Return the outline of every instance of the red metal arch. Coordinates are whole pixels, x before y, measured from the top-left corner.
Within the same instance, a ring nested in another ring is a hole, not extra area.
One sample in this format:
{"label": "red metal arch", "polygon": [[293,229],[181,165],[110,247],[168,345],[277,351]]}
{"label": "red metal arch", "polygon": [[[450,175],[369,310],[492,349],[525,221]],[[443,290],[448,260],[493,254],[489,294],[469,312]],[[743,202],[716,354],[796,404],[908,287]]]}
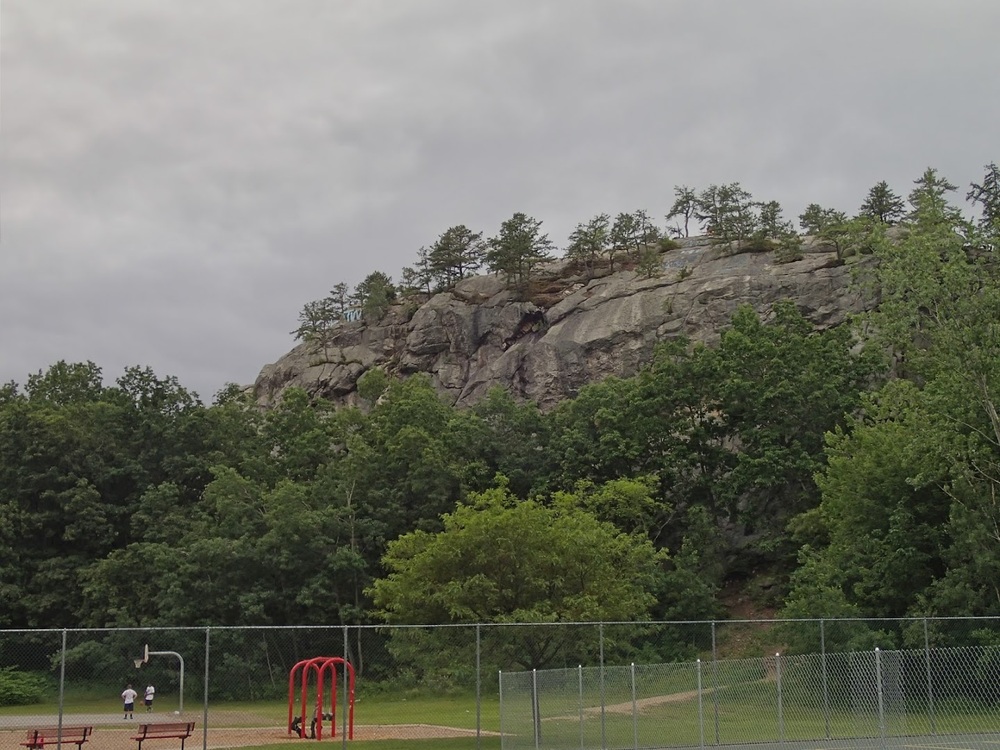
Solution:
{"label": "red metal arch", "polygon": [[309,677],[314,671],[316,675],[316,701],[314,713],[316,721],[316,740],[322,740],[324,713],[323,709],[324,687],[325,678],[329,677],[331,685],[329,710],[333,738],[336,734],[337,678],[337,666],[341,664],[348,678],[348,739],[353,739],[354,702],[355,698],[355,672],[351,663],[340,657],[316,657],[300,661],[289,671],[288,735],[292,733],[294,714],[296,675],[300,672],[300,736],[305,736]]}

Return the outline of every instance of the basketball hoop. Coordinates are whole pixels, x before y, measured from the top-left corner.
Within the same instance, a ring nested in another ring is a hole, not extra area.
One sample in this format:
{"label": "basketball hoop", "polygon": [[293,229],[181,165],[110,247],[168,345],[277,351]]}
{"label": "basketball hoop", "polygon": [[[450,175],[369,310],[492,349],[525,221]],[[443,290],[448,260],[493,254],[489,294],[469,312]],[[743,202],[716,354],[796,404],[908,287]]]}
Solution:
{"label": "basketball hoop", "polygon": [[140,668],[144,661],[145,660],[141,658],[133,659],[136,670]]}
{"label": "basketball hoop", "polygon": [[145,644],[143,656],[138,658],[133,659],[134,663],[136,669],[139,669],[143,663],[148,662],[150,654],[149,648],[148,644]]}

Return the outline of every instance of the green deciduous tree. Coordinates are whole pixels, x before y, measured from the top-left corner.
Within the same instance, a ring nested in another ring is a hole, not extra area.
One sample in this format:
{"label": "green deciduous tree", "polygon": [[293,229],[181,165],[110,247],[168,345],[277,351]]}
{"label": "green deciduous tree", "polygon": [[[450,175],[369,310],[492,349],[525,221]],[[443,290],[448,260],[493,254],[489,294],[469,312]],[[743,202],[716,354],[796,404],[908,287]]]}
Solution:
{"label": "green deciduous tree", "polygon": [[790,301],[774,305],[770,322],[766,323],[747,305],[738,310],[713,355],[721,377],[716,386],[718,405],[726,424],[728,439],[741,446],[733,458],[732,469],[716,481],[716,493],[728,505],[733,520],[740,519],[750,529],[760,531],[761,520],[766,519],[770,540],[781,538],[784,523],[793,515],[816,505],[820,498],[812,477],[823,465],[823,435],[840,424],[858,407],[860,390],[874,377],[880,361],[855,355],[850,331],[843,327],[818,333]]}
{"label": "green deciduous tree", "polygon": [[547,451],[553,460],[554,485],[574,492],[574,482],[584,478],[597,485],[644,475],[657,477],[658,522],[649,528],[656,547],[677,547],[683,531],[680,521],[689,506],[704,504],[719,518],[726,513],[715,499],[714,488],[720,475],[724,474],[731,455],[725,446],[725,436],[714,394],[718,386],[719,373],[715,361],[703,347],[688,348],[683,340],[664,345],[656,354],[654,362],[630,379],[609,378],[583,388],[575,399],[560,404],[550,415],[552,437]]}
{"label": "green deciduous tree", "polygon": [[[370,592],[381,615],[390,623],[433,623],[490,622],[530,623],[645,619],[654,600],[650,592],[654,586],[660,558],[650,544],[599,521],[585,511],[565,504],[553,509],[534,501],[518,501],[502,486],[471,497],[443,519],[444,529],[440,533],[411,532],[390,543],[383,561],[389,575],[374,582]],[[562,651],[573,632],[548,631],[545,637],[528,628],[510,655],[523,668],[543,668]]]}
{"label": "green deciduous tree", "polygon": [[670,515],[670,510],[656,499],[659,482],[655,476],[646,475],[635,478],[613,479],[600,486],[586,480],[579,481],[571,493],[563,492],[555,493],[552,500],[556,506],[579,507],[590,513],[596,518],[613,524],[620,530],[630,534],[636,534],[653,539],[658,537]]}
{"label": "green deciduous tree", "polygon": [[877,247],[876,262],[866,268],[881,296],[881,305],[865,317],[873,348],[892,353],[897,378],[865,402],[864,417],[828,439],[829,466],[818,476],[822,494],[817,532],[811,534],[809,563],[797,573],[791,603],[815,600],[818,592],[836,588],[843,603],[864,615],[985,614],[995,611],[997,597],[992,581],[1000,571],[1000,558],[990,537],[1000,521],[994,500],[1000,488],[1000,422],[997,404],[1000,334],[995,323],[1000,315],[1000,277],[990,255],[972,251],[966,242],[966,224],[947,202],[950,185],[930,169],[917,182],[905,236]]}
{"label": "green deciduous tree", "polygon": [[715,619],[722,614],[722,606],[718,595],[727,572],[725,561],[727,546],[717,520],[705,506],[695,505],[688,508],[683,519],[684,532],[677,550],[671,556],[657,592],[656,618],[662,620]]}
{"label": "green deciduous tree", "polygon": [[549,438],[549,423],[533,402],[517,402],[508,390],[498,387],[490,389],[485,398],[466,411],[460,411],[453,422],[454,451],[463,451],[469,458],[464,468],[463,484],[472,491],[484,491],[493,486],[495,476],[500,473],[507,478],[509,491],[524,500],[535,490],[540,490],[550,473],[550,455],[547,449]]}
{"label": "green deciduous tree", "polygon": [[[855,615],[897,617],[912,613],[918,597],[943,570],[941,556],[950,505],[940,487],[943,464],[927,451],[931,446],[922,433],[925,429],[915,410],[921,397],[909,382],[898,381],[887,386],[880,397],[866,402],[868,416],[828,435],[828,464],[817,476],[823,499],[818,512],[826,539],[822,548],[810,547],[801,561],[806,565],[795,575],[789,601],[789,614],[800,616],[808,602],[819,615]],[[828,602],[820,608],[818,601],[824,597]]]}
{"label": "green deciduous tree", "polygon": [[56,405],[67,405],[73,403],[93,402],[102,398],[104,394],[103,378],[101,368],[92,362],[80,363],[68,363],[63,359],[48,369],[29,376],[24,391],[28,398],[37,402],[43,401]]}
{"label": "green deciduous tree", "polygon": [[346,439],[346,453],[331,470],[344,486],[354,486],[356,500],[370,509],[373,519],[382,525],[385,538],[390,539],[413,529],[437,530],[441,515],[451,510],[463,494],[464,463],[474,446],[455,445],[451,440],[452,422],[458,418],[454,409],[445,403],[425,375],[418,375],[402,380],[392,380],[373,406],[365,419],[354,426]]}
{"label": "green deciduous tree", "polygon": [[6,544],[0,552],[0,606],[8,625],[38,627],[82,622],[81,582],[89,566],[129,543],[141,532],[132,520],[153,487],[170,482],[175,489],[173,500],[179,509],[195,504],[208,477],[208,463],[224,453],[212,432],[221,425],[209,418],[196,396],[180,386],[174,378],[158,378],[147,368],[128,368],[113,386],[100,385],[99,369],[91,363],[70,365],[63,362],[30,379],[31,396],[14,396],[0,407],[0,537]]}

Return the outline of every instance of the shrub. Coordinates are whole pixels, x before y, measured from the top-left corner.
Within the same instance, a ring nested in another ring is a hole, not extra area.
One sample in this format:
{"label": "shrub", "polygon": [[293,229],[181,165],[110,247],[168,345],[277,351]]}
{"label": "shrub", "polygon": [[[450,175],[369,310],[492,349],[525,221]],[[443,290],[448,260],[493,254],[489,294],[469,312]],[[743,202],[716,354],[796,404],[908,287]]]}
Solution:
{"label": "shrub", "polygon": [[773,251],[776,247],[775,243],[771,238],[764,236],[757,235],[748,239],[744,247],[744,249],[750,252],[766,252]]}
{"label": "shrub", "polygon": [[779,264],[797,261],[803,258],[801,237],[790,235],[781,238],[776,247],[774,261]]}
{"label": "shrub", "polygon": [[43,702],[45,696],[46,680],[42,677],[35,674],[16,671],[10,667],[0,669],[0,706],[29,705]]}
{"label": "shrub", "polygon": [[647,278],[651,278],[659,275],[661,266],[660,253],[654,248],[650,247],[643,250],[637,268],[638,273]]}

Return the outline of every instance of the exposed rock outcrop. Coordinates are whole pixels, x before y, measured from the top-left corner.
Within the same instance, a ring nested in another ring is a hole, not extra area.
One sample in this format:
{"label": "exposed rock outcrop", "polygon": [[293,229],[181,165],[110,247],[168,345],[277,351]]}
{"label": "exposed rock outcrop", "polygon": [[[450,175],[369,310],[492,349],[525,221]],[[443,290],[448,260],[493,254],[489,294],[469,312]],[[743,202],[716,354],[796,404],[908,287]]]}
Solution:
{"label": "exposed rock outcrop", "polygon": [[478,276],[461,281],[450,291],[439,293],[420,303],[411,299],[394,305],[380,323],[343,322],[325,348],[303,343],[274,363],[263,368],[253,388],[260,405],[272,405],[286,387],[295,386],[344,404],[356,403],[356,380],[368,369],[379,366],[391,374],[427,373],[439,391],[454,404],[469,405],[482,398],[490,388],[500,385],[519,398],[535,400],[544,410],[575,394],[584,385],[612,375],[628,377],[649,361],[656,343],[681,335],[696,341],[714,341],[739,304],[749,303],[764,317],[774,302],[789,298],[819,328],[835,325],[868,306],[850,280],[850,271],[828,247],[806,243],[802,260],[776,265],[773,253],[726,252],[702,238],[681,241],[681,248],[663,252],[660,274],[649,279],[631,270],[601,270],[590,280],[563,259],[543,268],[529,301],[518,301],[497,276]]}

